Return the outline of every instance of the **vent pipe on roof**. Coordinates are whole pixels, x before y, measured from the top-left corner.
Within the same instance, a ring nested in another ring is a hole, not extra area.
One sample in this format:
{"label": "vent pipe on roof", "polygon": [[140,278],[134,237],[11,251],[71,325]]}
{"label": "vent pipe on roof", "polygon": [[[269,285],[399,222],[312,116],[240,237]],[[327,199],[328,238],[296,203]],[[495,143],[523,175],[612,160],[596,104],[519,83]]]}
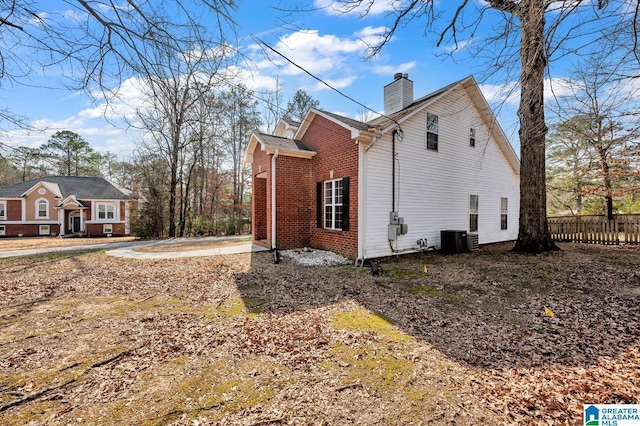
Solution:
{"label": "vent pipe on roof", "polygon": [[384,87],[384,106],[385,114],[391,114],[405,108],[413,102],[413,82],[408,79],[408,73],[396,73],[394,76],[394,81]]}

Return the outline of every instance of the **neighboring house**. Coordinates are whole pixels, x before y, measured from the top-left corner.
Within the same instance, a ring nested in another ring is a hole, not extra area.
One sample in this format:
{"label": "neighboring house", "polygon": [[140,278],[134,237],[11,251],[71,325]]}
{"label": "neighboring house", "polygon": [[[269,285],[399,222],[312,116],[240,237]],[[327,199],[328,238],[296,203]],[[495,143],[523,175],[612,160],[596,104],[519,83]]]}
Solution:
{"label": "neighboring house", "polygon": [[128,191],[117,187],[103,178],[93,177],[52,176],[0,187],[0,236],[69,235],[103,236],[108,235],[130,235],[130,211],[132,198]]}
{"label": "neighboring house", "polygon": [[274,135],[253,132],[245,154],[245,162],[251,163],[253,180],[252,213],[253,235],[255,242],[272,248],[285,249],[309,246],[333,251],[360,260],[419,250],[426,245],[440,247],[442,230],[463,230],[477,233],[480,244],[516,239],[518,230],[519,198],[519,160],[496,120],[473,77],[468,77],[417,100],[413,100],[413,83],[406,74],[396,74],[394,81],[384,88],[385,115],[366,123],[312,108],[301,123],[281,120]]}

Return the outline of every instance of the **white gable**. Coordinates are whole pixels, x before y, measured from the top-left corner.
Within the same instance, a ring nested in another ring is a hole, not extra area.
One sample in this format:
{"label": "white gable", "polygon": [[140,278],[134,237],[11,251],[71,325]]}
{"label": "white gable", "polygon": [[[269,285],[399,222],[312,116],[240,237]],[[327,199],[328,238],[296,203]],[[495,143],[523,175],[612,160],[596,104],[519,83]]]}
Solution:
{"label": "white gable", "polygon": [[[440,230],[469,230],[469,195],[479,195],[479,239],[481,244],[516,239],[518,230],[519,192],[519,170],[517,158],[507,141],[492,116],[487,117],[487,108],[482,107],[473,91],[459,84],[415,111],[400,122],[404,136],[401,142],[396,142],[396,210],[408,228],[408,233],[397,238],[396,250],[415,250],[417,239],[427,238],[429,245],[440,246]],[[361,154],[363,159],[362,176],[365,210],[358,217],[365,217],[359,232],[363,235],[361,257],[378,257],[392,254],[388,238],[389,213],[392,207],[392,131],[385,131],[383,136]],[[426,150],[426,131],[427,113],[438,115],[438,151]],[[501,230],[501,198],[508,198],[508,230]],[[475,129],[475,147],[469,147],[470,128]]]}

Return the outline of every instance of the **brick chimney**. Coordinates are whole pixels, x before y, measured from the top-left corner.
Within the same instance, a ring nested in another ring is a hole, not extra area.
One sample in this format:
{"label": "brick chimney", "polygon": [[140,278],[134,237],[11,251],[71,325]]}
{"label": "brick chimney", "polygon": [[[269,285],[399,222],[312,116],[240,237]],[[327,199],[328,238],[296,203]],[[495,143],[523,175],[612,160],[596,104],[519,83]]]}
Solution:
{"label": "brick chimney", "polygon": [[413,102],[413,81],[408,79],[408,74],[396,73],[394,76],[394,81],[384,87],[384,106],[385,114],[392,114],[405,108]]}

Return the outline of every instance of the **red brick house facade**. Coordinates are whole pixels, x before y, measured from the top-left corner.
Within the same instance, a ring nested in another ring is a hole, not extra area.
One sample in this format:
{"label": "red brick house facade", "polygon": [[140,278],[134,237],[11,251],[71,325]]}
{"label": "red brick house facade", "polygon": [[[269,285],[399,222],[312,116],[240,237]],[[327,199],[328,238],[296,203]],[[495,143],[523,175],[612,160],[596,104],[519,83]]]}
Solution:
{"label": "red brick house facade", "polygon": [[105,236],[120,236],[130,234],[130,222],[132,197],[126,190],[119,188],[102,178],[95,177],[51,176],[44,178],[0,187],[0,237],[60,235]]}
{"label": "red brick house facade", "polygon": [[[371,137],[365,124],[323,111],[311,110],[304,131],[299,140],[253,132],[244,161],[251,162],[253,181],[252,206],[252,232],[256,243],[272,248],[284,249],[311,247],[334,251],[350,258],[357,258],[358,200],[357,194],[358,176],[358,146],[349,126],[355,125],[367,134],[365,140]],[[341,181],[342,198],[341,203],[342,213],[340,226],[325,226],[326,214],[324,203],[326,195],[324,188],[325,182]]]}
{"label": "red brick house facade", "polygon": [[517,237],[519,201],[519,160],[497,122],[473,77],[468,77],[418,99],[413,100],[413,84],[406,74],[395,74],[393,82],[384,87],[385,115],[365,123],[325,111],[311,109],[301,123],[281,119],[273,135],[255,132],[251,135],[244,162],[250,164],[253,181],[252,196],[252,232],[255,243],[274,249],[287,249],[309,247],[332,251],[353,259],[361,260],[441,246],[441,231],[452,230],[476,232],[479,244],[512,240]]}

